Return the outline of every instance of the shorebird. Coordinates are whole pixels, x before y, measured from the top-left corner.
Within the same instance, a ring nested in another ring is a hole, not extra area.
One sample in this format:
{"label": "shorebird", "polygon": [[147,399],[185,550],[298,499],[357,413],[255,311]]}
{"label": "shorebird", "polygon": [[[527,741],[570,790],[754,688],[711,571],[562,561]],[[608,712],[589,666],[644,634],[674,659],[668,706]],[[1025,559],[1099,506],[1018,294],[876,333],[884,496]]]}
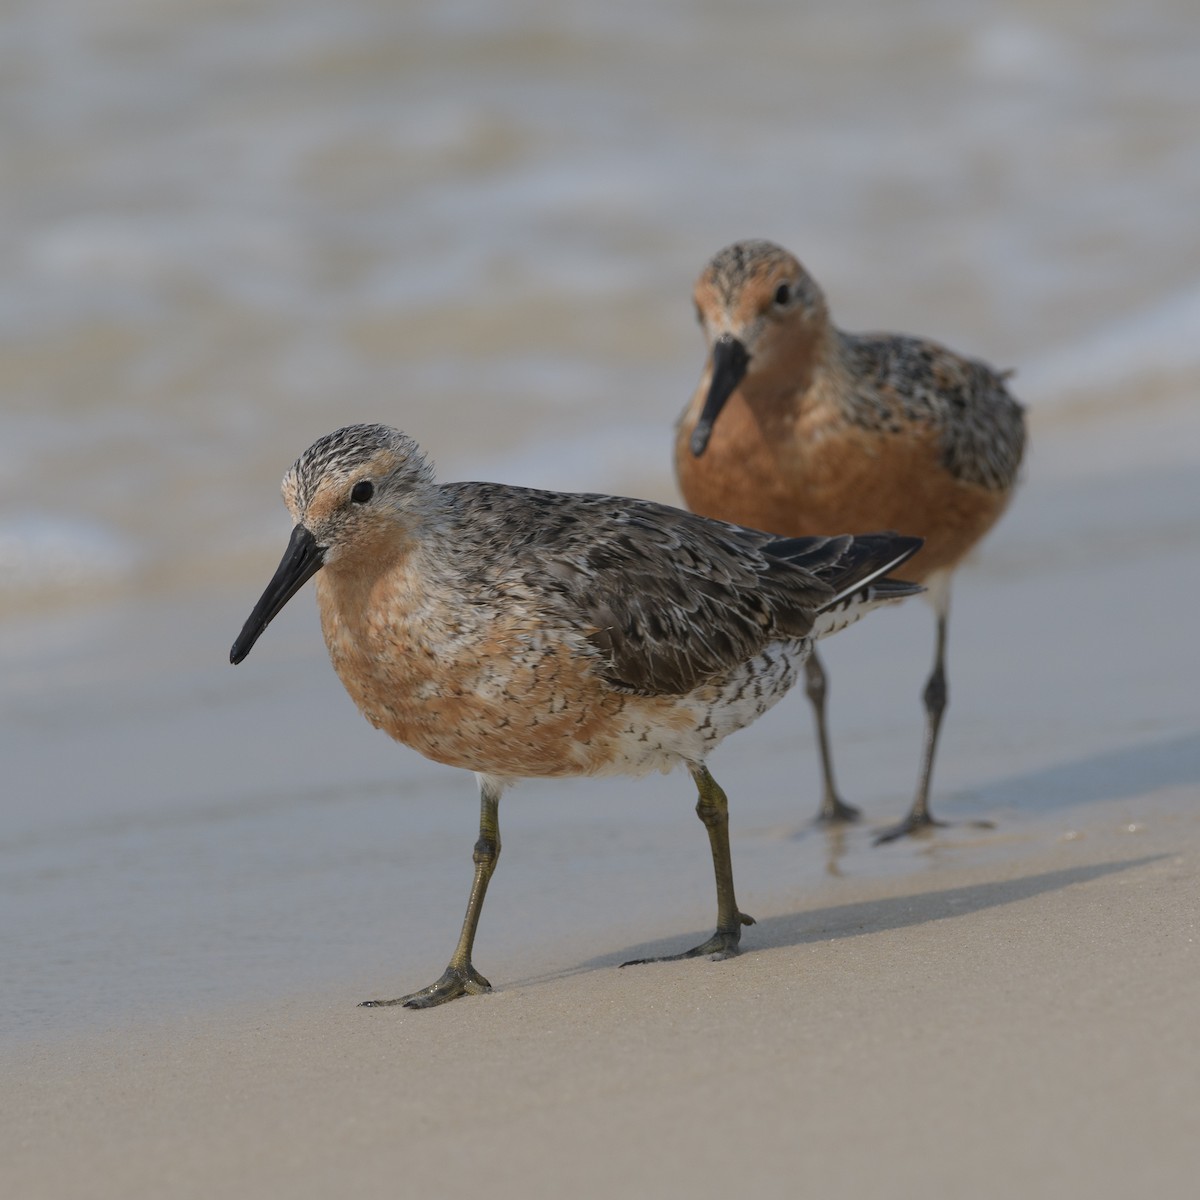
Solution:
{"label": "shorebird", "polygon": [[[1002,514],[1014,490],[1025,441],[1023,410],[1005,388],[1007,375],[925,339],[892,334],[854,335],[834,326],[821,289],[788,250],[757,239],[728,246],[707,263],[694,288],[694,302],[710,353],[700,385],[676,427],[675,463],[679,486],[690,510],[787,536],[886,528],[921,536],[926,542],[904,573],[925,585],[936,616],[936,658],[923,692],[926,726],[916,793],[908,816],[876,838],[881,843],[940,823],[930,814],[929,795],[937,742],[948,699],[945,663],[951,582],[954,571]],[[853,820],[859,812],[840,798],[835,783],[826,722],[827,679],[815,653],[806,662],[806,692],[813,706],[822,773],[821,821]]]}
{"label": "shorebird", "polygon": [[435,484],[431,465],[411,437],[384,425],[350,425],[320,439],[285,474],[281,490],[295,524],[283,559],[230,651],[238,664],[289,599],[314,575],[324,638],[337,675],[370,724],[436,761],[473,770],[480,788],[481,813],[473,882],[460,938],[444,974],[431,985],[394,1000],[365,1003],[427,1007],[491,989],[471,961],[476,927],[500,849],[498,803],[503,790],[519,778],[646,773],[685,764],[698,788],[697,813],[708,830],[716,880],[718,919],[713,937],[675,958],[736,955],[742,926],[753,922],[737,906],[732,881],[726,796],[704,764],[713,746],[769,709],[794,682],[811,645],[879,604],[915,593],[918,586],[883,577],[918,551],[921,539],[890,534],[782,539],[642,500],[534,490],[488,483]]}

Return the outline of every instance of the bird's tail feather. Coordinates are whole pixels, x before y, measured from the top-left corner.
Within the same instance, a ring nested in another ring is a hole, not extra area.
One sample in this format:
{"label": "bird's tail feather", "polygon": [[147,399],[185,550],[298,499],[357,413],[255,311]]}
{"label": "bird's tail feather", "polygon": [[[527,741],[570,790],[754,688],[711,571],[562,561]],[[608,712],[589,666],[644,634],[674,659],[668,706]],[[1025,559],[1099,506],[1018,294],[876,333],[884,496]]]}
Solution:
{"label": "bird's tail feather", "polygon": [[885,576],[914,555],[923,546],[923,539],[891,533],[876,533],[867,535],[804,539],[780,539],[768,548],[768,552],[807,568],[836,590],[819,610],[812,631],[812,637],[820,638],[841,630],[878,606],[918,594],[924,590],[920,585]]}

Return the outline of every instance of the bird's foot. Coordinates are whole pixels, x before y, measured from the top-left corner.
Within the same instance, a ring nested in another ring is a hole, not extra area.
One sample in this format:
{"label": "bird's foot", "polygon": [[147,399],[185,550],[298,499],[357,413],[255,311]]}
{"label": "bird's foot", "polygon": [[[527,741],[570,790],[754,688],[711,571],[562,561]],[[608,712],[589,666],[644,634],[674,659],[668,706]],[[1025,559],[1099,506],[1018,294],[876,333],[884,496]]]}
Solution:
{"label": "bird's foot", "polygon": [[476,995],[491,992],[491,984],[469,964],[464,968],[449,967],[437,981],[427,987],[399,998],[390,1000],[369,1000],[361,1003],[360,1007],[402,1006],[412,1008],[430,1008],[468,994]]}
{"label": "bird's foot", "polygon": [[718,930],[705,942],[687,951],[675,954],[633,960],[621,964],[622,967],[658,962],[678,961],[698,957],[708,957],[714,962],[734,957],[740,953],[740,925],[755,925],[754,918],[739,912],[739,926],[731,930]]}
{"label": "bird's foot", "polygon": [[815,819],[815,823],[821,826],[829,826],[853,823],[861,817],[861,810],[843,801],[835,794],[830,794],[825,797]]}
{"label": "bird's foot", "polygon": [[897,840],[906,836],[917,836],[927,833],[934,827],[945,827],[948,823],[937,819],[927,812],[910,812],[902,821],[876,834],[872,843],[876,846]]}

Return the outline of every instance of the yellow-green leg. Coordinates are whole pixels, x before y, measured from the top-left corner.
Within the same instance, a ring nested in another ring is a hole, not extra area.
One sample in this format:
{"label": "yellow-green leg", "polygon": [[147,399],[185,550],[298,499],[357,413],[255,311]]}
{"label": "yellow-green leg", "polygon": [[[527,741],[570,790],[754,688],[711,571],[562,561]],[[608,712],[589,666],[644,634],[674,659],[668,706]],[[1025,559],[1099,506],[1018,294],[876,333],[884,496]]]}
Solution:
{"label": "yellow-green leg", "polygon": [[689,767],[698,790],[697,814],[707,829],[713,859],[717,896],[717,927],[714,935],[703,943],[682,953],[632,961],[623,965],[636,965],[649,962],[672,961],[710,955],[715,961],[738,955],[741,925],[753,925],[755,919],[739,911],[735,898],[728,833],[728,804],[726,795],[703,764],[696,764]]}
{"label": "yellow-green leg", "polygon": [[491,985],[472,965],[473,944],[488,885],[500,853],[501,843],[498,822],[498,804],[501,792],[489,779],[480,779],[481,809],[479,835],[473,854],[475,870],[465,918],[456,948],[444,973],[437,981],[425,988],[393,1000],[371,1000],[362,1003],[364,1007],[401,1005],[413,1008],[432,1007],[467,994],[481,994],[491,990]]}

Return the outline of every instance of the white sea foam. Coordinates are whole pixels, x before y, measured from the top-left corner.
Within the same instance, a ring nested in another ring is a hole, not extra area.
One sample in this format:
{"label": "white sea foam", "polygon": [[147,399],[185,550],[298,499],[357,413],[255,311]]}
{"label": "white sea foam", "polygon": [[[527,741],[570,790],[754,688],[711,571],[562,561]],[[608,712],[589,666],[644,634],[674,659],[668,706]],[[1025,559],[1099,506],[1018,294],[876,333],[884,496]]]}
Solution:
{"label": "white sea foam", "polygon": [[35,595],[88,590],[116,583],[130,576],[136,565],[137,555],[131,543],[111,528],[83,518],[69,518],[34,512],[0,517],[0,601],[26,598]]}
{"label": "white sea foam", "polygon": [[1129,392],[1135,401],[1138,390],[1148,384],[1159,384],[1180,376],[1200,376],[1200,285],[1195,286],[1112,322],[1097,331],[1049,353],[1021,371],[1021,393],[1040,405],[1051,406],[1057,402],[1076,401],[1082,396],[1111,396]]}

